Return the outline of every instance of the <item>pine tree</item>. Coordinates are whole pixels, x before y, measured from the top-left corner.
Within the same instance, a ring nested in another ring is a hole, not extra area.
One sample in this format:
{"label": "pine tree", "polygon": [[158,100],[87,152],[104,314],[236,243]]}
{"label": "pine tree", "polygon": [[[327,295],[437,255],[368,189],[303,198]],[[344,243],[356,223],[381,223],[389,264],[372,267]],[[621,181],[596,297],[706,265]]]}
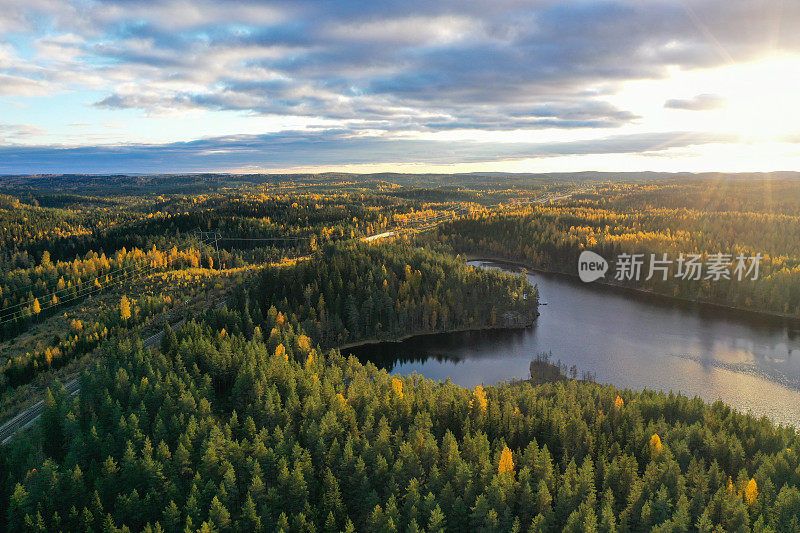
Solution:
{"label": "pine tree", "polygon": [[552,510],[552,497],[545,480],[540,480],[537,491],[536,500],[536,510],[537,514],[541,514],[547,517]]}
{"label": "pine tree", "polygon": [[224,531],[227,530],[230,524],[230,514],[217,496],[214,496],[211,502],[208,516],[210,521],[220,530]]}
{"label": "pine tree", "polygon": [[165,353],[169,353],[173,349],[177,347],[178,343],[177,335],[168,322],[164,329],[164,331],[161,340],[161,350]]}
{"label": "pine tree", "polygon": [[171,533],[180,531],[181,516],[180,511],[174,501],[170,501],[169,505],[163,510],[163,517],[164,527],[167,532]]}
{"label": "pine tree", "polygon": [[447,526],[444,513],[441,510],[438,504],[437,504],[430,514],[426,531],[429,533],[443,533],[446,529]]}
{"label": "pine tree", "polygon": [[278,519],[276,526],[276,531],[281,532],[288,533],[290,530],[289,522],[287,514],[285,512],[281,512]]}
{"label": "pine tree", "polygon": [[41,424],[43,437],[42,442],[42,448],[45,454],[58,461],[64,456],[65,437],[61,421],[61,415],[59,407],[50,389],[48,387],[45,392],[44,411],[41,418]]}
{"label": "pine tree", "polygon": [[323,503],[322,508],[324,512],[332,513],[335,519],[340,519],[343,515],[344,508],[338,482],[330,468],[326,468],[323,480]]}
{"label": "pine tree", "polygon": [[28,492],[21,484],[17,483],[10,500],[8,514],[8,522],[10,530],[15,531],[21,531],[25,522],[25,517],[30,511],[30,498]]}
{"label": "pine tree", "polygon": [[322,530],[326,533],[336,533],[340,531],[336,524],[336,520],[333,513],[329,512],[327,516]]}
{"label": "pine tree", "polygon": [[247,531],[252,532],[257,532],[261,530],[261,519],[257,512],[255,503],[249,492],[242,509],[242,524]]}

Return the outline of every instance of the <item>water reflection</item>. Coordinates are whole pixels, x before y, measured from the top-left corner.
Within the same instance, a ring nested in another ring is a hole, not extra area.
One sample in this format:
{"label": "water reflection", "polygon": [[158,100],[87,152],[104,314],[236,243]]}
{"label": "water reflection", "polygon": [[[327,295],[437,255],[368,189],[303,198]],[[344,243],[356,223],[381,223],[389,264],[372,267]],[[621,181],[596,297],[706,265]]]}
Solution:
{"label": "water reflection", "polygon": [[[538,285],[542,300],[549,304],[540,308],[541,314],[532,328],[519,331],[484,331],[425,336],[398,343],[385,343],[348,350],[393,372],[407,374],[415,371],[433,379],[449,379],[464,386],[527,377],[529,363],[538,353],[550,352],[553,359],[595,374],[600,381],[634,389],[672,390],[711,401],[720,399],[740,410],[768,416],[781,423],[800,426],[800,337],[796,326],[767,317],[752,317],[721,309],[687,305],[580,283],[569,278],[536,273],[528,275],[531,282]],[[494,264],[480,263],[485,268],[498,268]]]}

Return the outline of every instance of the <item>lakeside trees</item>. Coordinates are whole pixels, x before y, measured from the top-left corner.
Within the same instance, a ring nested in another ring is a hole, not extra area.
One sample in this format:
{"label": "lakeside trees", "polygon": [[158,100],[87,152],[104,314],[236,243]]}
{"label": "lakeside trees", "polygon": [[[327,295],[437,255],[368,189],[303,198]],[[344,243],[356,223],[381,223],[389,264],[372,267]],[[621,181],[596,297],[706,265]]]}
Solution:
{"label": "lakeside trees", "polygon": [[[302,329],[323,346],[332,347],[359,340],[396,338],[406,335],[466,328],[522,326],[531,323],[535,316],[538,299],[534,289],[524,277],[469,267],[456,258],[428,250],[399,245],[350,245],[328,248],[315,258],[291,266],[266,268],[253,288],[237,300],[246,321],[261,325],[265,335],[286,321]],[[242,326],[247,331],[253,326]]]}
{"label": "lakeside trees", "polygon": [[292,346],[292,357],[256,334],[250,339],[194,322],[167,336],[161,352],[146,351],[135,338],[109,345],[105,357],[83,374],[81,397],[72,399],[57,391],[48,404],[39,435],[16,442],[4,457],[3,475],[8,491],[8,528],[15,530],[130,530],[377,531],[642,531],[718,531],[795,531],[800,513],[800,439],[795,432],[737,413],[722,405],[652,392],[634,393],[592,383],[572,381],[533,386],[526,383],[472,390],[419,377],[394,377],[356,360],[309,347],[297,332],[283,332],[279,346]]}
{"label": "lakeside trees", "polygon": [[660,275],[646,280],[646,270],[638,281],[611,281],[671,296],[734,306],[739,308],[800,317],[800,236],[796,230],[800,223],[800,203],[797,196],[776,198],[774,202],[753,195],[755,190],[798,191],[797,186],[777,180],[759,189],[751,183],[722,184],[687,182],[674,183],[614,184],[600,187],[597,193],[566,202],[484,212],[443,224],[434,235],[424,238],[423,242],[443,241],[459,252],[519,260],[543,269],[574,274],[581,250],[593,250],[610,261],[624,253],[666,255],[675,261],[681,254],[699,254],[704,262],[716,254],[730,255],[732,271],[737,256],[760,256],[758,279],[691,280],[676,277],[675,267],[664,280]]}

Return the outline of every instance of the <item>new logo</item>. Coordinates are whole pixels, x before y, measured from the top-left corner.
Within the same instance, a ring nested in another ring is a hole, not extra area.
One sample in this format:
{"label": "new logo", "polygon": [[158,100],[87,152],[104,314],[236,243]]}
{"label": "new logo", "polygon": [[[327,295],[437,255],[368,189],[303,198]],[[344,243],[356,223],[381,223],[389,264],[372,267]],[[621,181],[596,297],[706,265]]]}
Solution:
{"label": "new logo", "polygon": [[578,261],[578,274],[582,282],[591,282],[603,277],[608,270],[609,266],[607,261],[601,256],[591,251],[585,250],[580,255]]}

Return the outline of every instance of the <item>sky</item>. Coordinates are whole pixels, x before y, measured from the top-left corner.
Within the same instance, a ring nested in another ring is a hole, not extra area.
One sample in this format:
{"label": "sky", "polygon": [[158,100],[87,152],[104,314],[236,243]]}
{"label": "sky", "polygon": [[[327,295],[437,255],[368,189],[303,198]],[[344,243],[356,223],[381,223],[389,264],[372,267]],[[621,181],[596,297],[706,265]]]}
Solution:
{"label": "sky", "polygon": [[704,171],[743,172],[800,169],[800,0],[469,1],[265,1],[0,0],[0,174],[61,173],[278,172],[437,172]]}

